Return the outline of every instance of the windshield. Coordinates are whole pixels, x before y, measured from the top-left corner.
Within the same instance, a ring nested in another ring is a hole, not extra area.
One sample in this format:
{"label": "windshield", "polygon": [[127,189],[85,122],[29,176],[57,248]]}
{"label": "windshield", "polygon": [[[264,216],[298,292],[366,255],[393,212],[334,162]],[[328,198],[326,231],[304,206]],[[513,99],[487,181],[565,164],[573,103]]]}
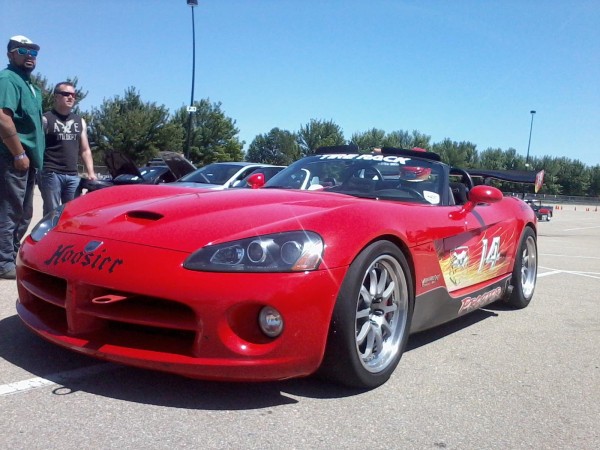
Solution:
{"label": "windshield", "polygon": [[193,182],[198,183],[223,185],[233,177],[242,167],[241,165],[222,163],[212,163],[214,164],[209,164],[186,175],[179,179],[178,181],[185,182]]}
{"label": "windshield", "polygon": [[147,181],[151,181],[155,179],[162,174],[169,170],[163,166],[147,166],[139,169],[141,174],[142,178]]}
{"label": "windshield", "polygon": [[276,175],[265,184],[264,188],[321,190],[362,197],[435,204],[440,204],[442,200],[442,191],[443,175],[442,165],[431,160],[393,155],[369,154],[328,154],[303,158]]}

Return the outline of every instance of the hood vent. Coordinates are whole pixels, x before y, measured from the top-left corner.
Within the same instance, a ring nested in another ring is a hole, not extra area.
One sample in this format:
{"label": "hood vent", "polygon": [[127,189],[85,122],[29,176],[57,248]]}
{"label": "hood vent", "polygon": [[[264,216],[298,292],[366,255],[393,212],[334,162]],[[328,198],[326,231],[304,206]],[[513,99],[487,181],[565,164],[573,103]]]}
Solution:
{"label": "hood vent", "polygon": [[139,210],[137,211],[129,211],[126,215],[127,219],[139,220],[152,221],[157,221],[163,218],[163,215],[155,212],[149,211]]}

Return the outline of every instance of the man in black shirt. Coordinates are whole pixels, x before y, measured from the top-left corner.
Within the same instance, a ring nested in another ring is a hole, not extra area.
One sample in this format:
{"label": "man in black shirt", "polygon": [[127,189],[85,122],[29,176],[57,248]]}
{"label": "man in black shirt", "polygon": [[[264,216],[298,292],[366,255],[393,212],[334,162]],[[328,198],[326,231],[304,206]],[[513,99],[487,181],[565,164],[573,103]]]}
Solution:
{"label": "man in black shirt", "polygon": [[92,155],[88,140],[85,120],[80,116],[72,112],[76,99],[76,93],[74,85],[69,82],[60,82],[54,89],[54,108],[43,115],[43,122],[46,140],[43,169],[38,175],[38,184],[42,195],[44,216],[61,204],[73,199],[80,180],[77,166],[80,155],[89,180],[96,180],[94,171]]}

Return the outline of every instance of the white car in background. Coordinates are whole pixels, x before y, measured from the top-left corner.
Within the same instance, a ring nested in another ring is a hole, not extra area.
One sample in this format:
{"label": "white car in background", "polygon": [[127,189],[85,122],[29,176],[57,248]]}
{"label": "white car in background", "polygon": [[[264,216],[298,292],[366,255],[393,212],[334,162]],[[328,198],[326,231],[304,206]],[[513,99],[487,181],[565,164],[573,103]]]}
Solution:
{"label": "white car in background", "polygon": [[242,187],[246,183],[241,183],[247,176],[258,169],[275,166],[268,164],[245,162],[218,162],[209,164],[190,173],[184,176],[172,184],[179,186],[185,186],[202,188],[216,190],[221,190],[236,187]]}

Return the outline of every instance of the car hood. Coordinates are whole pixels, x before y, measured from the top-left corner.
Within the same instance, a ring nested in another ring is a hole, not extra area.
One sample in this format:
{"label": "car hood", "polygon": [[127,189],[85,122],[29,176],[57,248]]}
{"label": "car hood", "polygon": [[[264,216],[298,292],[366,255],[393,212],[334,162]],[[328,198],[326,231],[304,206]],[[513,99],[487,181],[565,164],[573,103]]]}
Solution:
{"label": "car hood", "polygon": [[[105,155],[104,161],[113,179],[120,175],[126,174],[133,175],[143,178],[139,169],[130,157],[119,151],[112,151]],[[153,161],[153,165],[157,165],[155,161],[158,160],[160,165],[166,165],[177,179],[197,169],[193,164],[181,155],[175,152],[169,151],[161,151]]]}
{"label": "car hood", "polygon": [[104,161],[107,167],[110,174],[113,179],[120,175],[126,174],[139,176],[141,179],[141,175],[137,167],[133,161],[128,156],[121,152],[117,151],[113,151],[105,154]]}
{"label": "car hood", "polygon": [[164,162],[175,176],[176,179],[180,178],[185,175],[194,171],[196,168],[193,164],[180,154],[175,152],[167,151],[159,152],[159,156]]}
{"label": "car hood", "polygon": [[108,239],[187,252],[191,252],[210,243],[224,242],[250,236],[301,229],[308,226],[332,222],[319,218],[324,214],[330,214],[339,209],[362,200],[339,194],[317,193],[298,191],[260,190],[229,190],[221,191],[175,188],[170,185],[156,186],[121,186],[84,196],[68,204],[54,232],[84,234],[91,239]]}
{"label": "car hood", "polygon": [[181,187],[185,187],[203,189],[220,190],[224,190],[226,186],[219,184],[202,183],[192,182],[177,181],[171,184],[173,184]]}

